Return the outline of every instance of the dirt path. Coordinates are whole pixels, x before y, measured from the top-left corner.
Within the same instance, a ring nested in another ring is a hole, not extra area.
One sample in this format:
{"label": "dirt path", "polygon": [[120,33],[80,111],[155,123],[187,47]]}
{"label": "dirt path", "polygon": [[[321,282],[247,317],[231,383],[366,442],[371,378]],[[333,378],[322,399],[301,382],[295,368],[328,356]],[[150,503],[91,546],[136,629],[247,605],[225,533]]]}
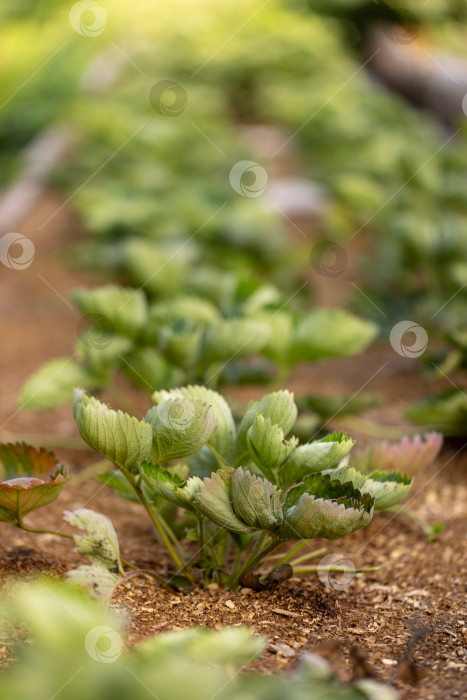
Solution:
{"label": "dirt path", "polygon": [[[461,453],[462,443],[448,443],[435,465],[417,478],[409,504],[431,521],[443,521],[447,527],[434,544],[427,544],[419,530],[410,521],[379,513],[368,528],[334,543],[322,543],[360,566],[379,565],[380,571],[358,577],[348,589],[339,592],[323,585],[316,576],[295,578],[273,592],[254,593],[244,589],[233,594],[213,587],[184,595],[169,593],[143,578],[116,593],[114,604],[128,609],[131,643],[155,632],[198,624],[212,626],[245,624],[268,638],[268,650],[256,665],[265,671],[292,665],[301,650],[314,650],[329,657],[343,679],[362,672],[366,663],[377,677],[387,682],[397,673],[396,684],[407,698],[465,697],[467,618],[465,595],[466,569],[465,544],[467,491],[466,456]],[[68,305],[70,292],[79,285],[97,283],[90,276],[68,269],[61,256],[73,240],[78,240],[81,231],[65,209],[54,217],[53,224],[37,232],[40,225],[61,203],[50,196],[20,230],[36,244],[36,260],[26,271],[0,270],[0,315],[4,329],[0,362],[0,429],[20,434],[45,432],[77,437],[69,406],[41,413],[17,412],[16,397],[24,379],[44,361],[57,355],[71,356],[80,315]],[[390,424],[399,421],[401,407],[432,389],[412,364],[407,362],[383,343],[358,358],[300,368],[288,383],[295,391],[335,392],[380,391],[388,398],[384,406],[371,412],[374,418]],[[125,502],[93,480],[78,489],[71,484],[52,507],[31,515],[30,522],[40,527],[63,527],[61,511],[86,506],[104,512],[112,518],[121,539],[123,556],[140,566],[165,573],[168,563],[139,507]],[[5,580],[19,574],[36,575],[42,572],[57,575],[81,561],[66,541],[26,534],[0,523],[0,579]],[[57,451],[74,472],[94,461],[88,452]],[[251,390],[235,389],[234,396],[251,396]]]}

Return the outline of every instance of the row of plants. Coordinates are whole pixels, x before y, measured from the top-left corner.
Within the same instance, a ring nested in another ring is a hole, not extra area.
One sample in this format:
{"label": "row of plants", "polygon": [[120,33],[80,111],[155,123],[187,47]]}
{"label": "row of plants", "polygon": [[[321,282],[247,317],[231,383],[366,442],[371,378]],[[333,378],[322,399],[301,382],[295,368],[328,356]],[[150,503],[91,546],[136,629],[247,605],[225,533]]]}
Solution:
{"label": "row of plants", "polygon": [[[137,383],[169,386],[207,379],[203,367],[197,367],[200,328],[215,311],[203,307],[205,298],[221,307],[220,316],[229,319],[248,315],[249,278],[254,277],[254,290],[265,277],[281,290],[252,313],[276,312],[303,281],[303,248],[289,249],[280,215],[246,179],[242,181],[243,197],[233,190],[228,176],[234,164],[251,158],[251,147],[239,137],[238,124],[272,124],[290,129],[276,155],[259,164],[270,178],[280,174],[279,156],[295,145],[301,154],[300,170],[328,188],[330,200],[323,216],[322,234],[346,245],[346,237],[368,229],[375,243],[371,263],[365,267],[366,292],[387,317],[388,327],[402,317],[413,318],[427,329],[434,346],[455,347],[441,368],[444,373],[465,362],[459,325],[465,300],[466,249],[464,242],[465,197],[463,190],[464,134],[451,141],[426,114],[423,119],[400,100],[375,86],[359,68],[348,32],[348,21],[380,21],[400,9],[384,2],[371,9],[368,3],[355,2],[344,17],[342,9],[311,2],[308,8],[271,3],[221,50],[211,57],[220,36],[243,13],[249,17],[251,2],[218,7],[206,0],[196,15],[204,18],[196,32],[180,19],[180,10],[113,7],[111,20],[100,35],[88,41],[72,29],[63,3],[37,7],[24,24],[25,7],[7,15],[9,36],[7,53],[16,69],[8,72],[1,115],[10,146],[16,149],[47,123],[65,121],[76,134],[80,146],[72,157],[73,167],[58,168],[55,181],[69,194],[77,193],[72,202],[96,240],[80,249],[81,262],[127,285],[143,287],[151,303],[181,293],[199,296],[202,300],[191,313],[162,309],[169,321],[163,353],[144,346],[135,353],[118,352],[135,370],[118,360]],[[456,390],[411,410],[408,417],[449,434],[464,431],[465,400]],[[40,42],[30,42],[39,22],[47,22],[51,32],[66,27],[66,45],[49,61]],[[103,384],[94,360],[82,359],[88,348],[78,348],[79,364],[91,372],[75,369],[67,390],[77,383],[94,390]],[[112,86],[93,89],[91,75],[122,59],[121,51],[127,54]],[[22,71],[43,58],[44,68],[14,99],[8,100]],[[233,378],[271,376],[270,357],[266,365],[232,370]],[[421,23],[439,21],[439,5],[428,7],[413,11]],[[62,99],[42,101],[44,113],[27,108],[46,88]],[[363,315],[380,314],[359,294],[354,307]],[[107,316],[93,320],[97,335],[108,330]],[[443,8],[445,20],[456,18],[457,4]],[[282,313],[273,318],[279,328],[291,326]],[[124,26],[125,42],[109,56],[109,43],[121,41]],[[273,22],[286,28],[280,38],[270,32]],[[106,168],[99,167],[124,144],[123,148]],[[79,188],[92,172],[92,187]],[[195,337],[190,354],[184,340]],[[322,55],[333,56],[323,68]],[[37,120],[30,127],[25,117]],[[260,347],[262,331],[255,337]]]}

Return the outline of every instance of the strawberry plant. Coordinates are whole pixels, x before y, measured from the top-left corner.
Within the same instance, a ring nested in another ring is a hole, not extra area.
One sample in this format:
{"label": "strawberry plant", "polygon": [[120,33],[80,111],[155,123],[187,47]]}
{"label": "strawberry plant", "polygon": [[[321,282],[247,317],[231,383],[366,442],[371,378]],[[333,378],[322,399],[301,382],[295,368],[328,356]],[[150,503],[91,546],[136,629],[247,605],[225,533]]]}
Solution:
{"label": "strawberry plant", "polygon": [[[268,585],[272,573],[289,562],[288,570],[317,553],[294,559],[295,554],[311,539],[320,537],[332,540],[364,527],[371,521],[374,510],[390,508],[403,499],[411,487],[412,479],[396,472],[363,474],[352,468],[339,465],[352,449],[354,441],[341,432],[303,445],[294,437],[287,437],[296,419],[297,409],[290,391],[280,391],[265,395],[260,401],[251,403],[237,427],[227,403],[219,393],[202,386],[189,386],[153,394],[154,405],[142,420],[111,408],[80,389],[74,392],[73,406],[75,419],[82,438],[111,462],[115,468],[99,477],[124,498],[141,503],[155,527],[159,539],[164,542],[179,574],[191,581],[200,580],[206,583],[214,579],[233,589],[248,578],[260,586]],[[113,534],[109,535],[107,522],[97,523],[98,514],[79,513],[69,516],[70,522],[90,531],[95,544],[83,548],[81,536],[75,537],[79,549],[95,564],[96,551],[106,542],[105,550],[113,555],[97,555],[105,579],[103,596],[107,595],[108,570],[117,575],[123,572]],[[279,545],[295,541],[299,543],[277,560],[272,571],[260,577],[254,572]],[[75,574],[83,581],[89,573],[95,588],[99,588],[98,571],[94,568]],[[188,540],[197,544],[196,554],[190,554],[176,533],[181,531]],[[166,518],[163,503],[175,505]],[[317,568],[304,567],[296,570],[311,571]]]}

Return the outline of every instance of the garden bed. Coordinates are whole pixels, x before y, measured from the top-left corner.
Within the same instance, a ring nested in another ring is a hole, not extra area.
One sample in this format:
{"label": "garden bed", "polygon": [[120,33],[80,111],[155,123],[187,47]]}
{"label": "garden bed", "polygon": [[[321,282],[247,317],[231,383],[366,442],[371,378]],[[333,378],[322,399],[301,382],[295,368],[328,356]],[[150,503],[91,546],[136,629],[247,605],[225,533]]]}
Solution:
{"label": "garden bed", "polygon": [[[275,590],[256,593],[244,588],[232,593],[214,586],[185,593],[169,592],[143,576],[130,585],[120,584],[112,603],[128,611],[130,644],[157,632],[197,625],[214,627],[245,624],[268,639],[267,651],[255,665],[266,672],[294,664],[301,650],[313,650],[331,659],[342,679],[373,674],[385,682],[394,679],[406,698],[462,697],[465,691],[467,616],[465,606],[465,545],[467,489],[465,480],[466,456],[462,452],[462,443],[448,442],[435,464],[418,476],[408,503],[431,522],[444,522],[447,528],[429,545],[414,523],[388,513],[378,513],[368,528],[350,535],[338,543],[327,543],[328,549],[342,554],[359,566],[382,566],[378,572],[359,575],[347,590],[338,591],[325,587],[315,575],[293,578]],[[64,209],[36,238],[37,226],[60,205],[51,195],[25,223],[21,231],[33,239],[38,260],[24,273],[6,269],[0,281],[2,321],[7,332],[1,357],[2,401],[0,412],[1,430],[21,435],[54,433],[65,437],[78,436],[69,406],[40,413],[17,411],[16,398],[23,381],[42,362],[57,354],[70,355],[80,316],[67,304],[71,290],[94,280],[65,266],[62,254],[82,233]],[[388,400],[383,408],[374,409],[372,416],[382,423],[394,424],[404,406],[427,393],[428,383],[411,363],[390,350],[375,347],[355,358],[325,364],[298,368],[287,385],[298,394],[305,391],[350,393],[358,391],[366,382],[365,391],[380,391]],[[40,527],[62,527],[62,510],[87,506],[110,516],[118,532],[123,556],[142,568],[164,575],[169,564],[163,548],[154,543],[152,527],[139,517],[140,507],[125,502],[93,479],[78,489],[72,482],[54,505],[31,516],[30,524]],[[2,583],[14,576],[59,575],[82,561],[67,541],[20,532],[5,524],[1,526],[0,561]],[[58,456],[77,474],[95,459],[90,452],[57,450]],[[251,387],[230,393],[245,400],[256,395]],[[140,402],[142,414],[148,406],[148,400],[135,394],[133,399]],[[0,647],[0,653],[6,661],[8,650]],[[366,437],[355,435],[363,443]]]}

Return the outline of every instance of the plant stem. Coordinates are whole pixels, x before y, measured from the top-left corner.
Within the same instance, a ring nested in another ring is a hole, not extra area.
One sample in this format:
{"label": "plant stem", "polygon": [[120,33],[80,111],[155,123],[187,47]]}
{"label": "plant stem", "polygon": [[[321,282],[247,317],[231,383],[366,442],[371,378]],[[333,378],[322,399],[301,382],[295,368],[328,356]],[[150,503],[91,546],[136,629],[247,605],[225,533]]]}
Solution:
{"label": "plant stem", "polygon": [[266,533],[262,532],[248,557],[238,573],[229,581],[229,586],[233,591],[237,588],[242,577],[247,573],[254,569],[257,565],[264,557],[267,554],[272,551],[280,544],[280,540],[272,539],[263,548],[264,541],[266,537]]}
{"label": "plant stem", "polygon": [[186,569],[186,565],[175,550],[161,522],[159,515],[155,512],[138,483],[131,473],[123,467],[117,465],[120,469],[134,489],[160,536],[172,558],[181,571],[182,570],[190,581],[194,583],[194,579],[191,573]]}
{"label": "plant stem", "polygon": [[140,571],[144,571],[142,570],[141,570],[136,566],[132,564],[126,560],[122,558],[120,558],[122,565],[133,570]]}
{"label": "plant stem", "polygon": [[213,446],[208,444],[209,445],[207,445],[216,459],[217,462],[220,468],[225,468],[226,464],[225,460],[223,460],[222,456]]}
{"label": "plant stem", "polygon": [[294,559],[290,562],[294,569],[299,564],[303,563],[308,560],[322,555],[327,552],[327,547],[322,548],[318,549],[303,555],[299,557]]}
{"label": "plant stem", "polygon": [[271,572],[278,568],[288,561],[295,554],[308,544],[311,540],[304,540],[296,545],[284,555],[280,554],[265,558],[268,559],[278,559],[277,563],[274,566]]}
{"label": "plant stem", "polygon": [[397,505],[384,509],[404,516],[410,519],[414,522],[420,527],[427,537],[428,541],[434,541],[436,534],[437,530],[432,526],[423,518],[416,513],[410,508],[406,506],[401,506]]}
{"label": "plant stem", "polygon": [[54,535],[62,537],[69,539],[73,539],[73,535],[53,530],[36,528],[30,527],[21,522],[18,526],[21,529],[28,532],[40,534],[47,534]]}
{"label": "plant stem", "polygon": [[351,569],[343,567],[335,566],[318,566],[314,567],[305,567],[298,569],[294,570],[294,573],[299,574],[305,573],[324,572],[349,573],[353,574],[371,572],[377,571],[382,567],[376,567],[355,569]]}

